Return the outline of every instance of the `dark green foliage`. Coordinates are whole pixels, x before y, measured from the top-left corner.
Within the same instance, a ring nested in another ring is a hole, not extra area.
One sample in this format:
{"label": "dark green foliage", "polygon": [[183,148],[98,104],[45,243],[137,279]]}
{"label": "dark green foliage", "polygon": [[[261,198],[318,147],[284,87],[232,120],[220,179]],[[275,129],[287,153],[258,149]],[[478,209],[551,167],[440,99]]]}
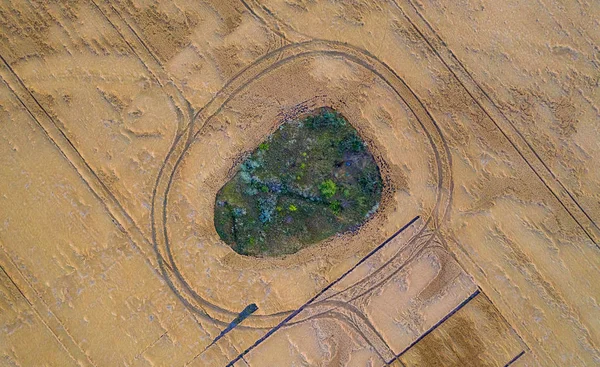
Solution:
{"label": "dark green foliage", "polygon": [[336,200],[337,201],[330,202],[329,207],[332,211],[336,215],[340,213],[342,208],[340,202]]}
{"label": "dark green foliage", "polygon": [[215,226],[221,238],[240,254],[256,256],[276,256],[293,253],[304,247],[360,225],[377,209],[382,189],[382,181],[379,170],[372,156],[352,126],[339,114],[328,108],[320,108],[301,120],[285,123],[253,152],[240,166],[238,173],[218,191],[215,209]]}

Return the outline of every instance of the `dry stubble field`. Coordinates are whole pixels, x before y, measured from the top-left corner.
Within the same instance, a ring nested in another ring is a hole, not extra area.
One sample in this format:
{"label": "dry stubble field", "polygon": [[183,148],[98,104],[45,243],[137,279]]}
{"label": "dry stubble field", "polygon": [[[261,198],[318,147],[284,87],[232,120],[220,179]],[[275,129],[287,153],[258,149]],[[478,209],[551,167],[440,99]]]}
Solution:
{"label": "dry stubble field", "polygon": [[[595,1],[496,1],[370,0],[106,1],[31,2],[6,0],[0,4],[0,360],[0,366],[104,366],[592,366],[600,364],[600,172],[596,165],[600,157],[600,6]],[[357,231],[338,236],[285,257],[255,258],[239,255],[219,239],[212,222],[216,193],[232,175],[241,155],[252,150],[283,122],[323,105],[340,111],[361,135],[378,162],[385,183],[382,204],[374,217]],[[220,332],[251,302],[259,309],[213,344]]]}

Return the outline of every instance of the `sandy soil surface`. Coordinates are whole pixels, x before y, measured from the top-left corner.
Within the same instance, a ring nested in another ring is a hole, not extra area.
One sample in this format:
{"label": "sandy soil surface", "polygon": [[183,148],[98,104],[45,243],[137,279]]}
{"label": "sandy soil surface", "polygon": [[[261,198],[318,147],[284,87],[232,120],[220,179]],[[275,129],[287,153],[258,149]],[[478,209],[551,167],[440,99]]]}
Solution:
{"label": "sandy soil surface", "polygon": [[[600,91],[600,4],[592,1],[473,1],[395,0],[383,1],[224,0],[24,2],[5,0],[0,6],[0,366],[103,366],[600,366],[600,207]],[[340,235],[280,259],[241,256],[220,240],[213,225],[215,197],[244,153],[251,151],[283,122],[325,105],[342,113],[367,143],[381,169],[385,188],[379,212],[356,233]],[[259,309],[211,345],[244,308],[254,302]]]}

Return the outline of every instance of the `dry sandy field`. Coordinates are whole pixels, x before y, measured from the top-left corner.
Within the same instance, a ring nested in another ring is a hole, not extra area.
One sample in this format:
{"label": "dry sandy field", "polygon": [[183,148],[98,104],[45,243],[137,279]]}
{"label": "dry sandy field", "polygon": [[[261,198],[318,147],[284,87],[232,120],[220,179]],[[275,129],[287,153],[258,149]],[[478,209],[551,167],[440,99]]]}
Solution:
{"label": "dry sandy field", "polygon": [[[1,0],[0,13],[0,366],[352,366],[514,366],[600,366],[600,3],[594,0],[67,0],[63,1]],[[364,225],[285,256],[259,257],[239,255],[215,231],[215,198],[220,188],[236,173],[237,163],[284,123],[323,106],[341,113],[366,143],[383,177],[383,193],[378,210]],[[256,312],[241,312],[254,303]]]}

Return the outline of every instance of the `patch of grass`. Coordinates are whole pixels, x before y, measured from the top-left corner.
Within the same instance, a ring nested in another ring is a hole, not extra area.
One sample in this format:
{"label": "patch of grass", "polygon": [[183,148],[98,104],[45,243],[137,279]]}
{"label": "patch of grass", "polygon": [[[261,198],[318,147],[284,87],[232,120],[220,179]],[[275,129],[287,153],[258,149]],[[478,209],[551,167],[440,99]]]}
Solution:
{"label": "patch of grass", "polygon": [[237,174],[218,191],[215,208],[215,226],[220,238],[240,254],[255,256],[278,256],[295,252],[302,248],[362,224],[373,212],[380,200],[383,185],[379,170],[373,157],[356,131],[340,114],[329,108],[320,108],[301,119],[285,123],[253,151],[239,167]]}

